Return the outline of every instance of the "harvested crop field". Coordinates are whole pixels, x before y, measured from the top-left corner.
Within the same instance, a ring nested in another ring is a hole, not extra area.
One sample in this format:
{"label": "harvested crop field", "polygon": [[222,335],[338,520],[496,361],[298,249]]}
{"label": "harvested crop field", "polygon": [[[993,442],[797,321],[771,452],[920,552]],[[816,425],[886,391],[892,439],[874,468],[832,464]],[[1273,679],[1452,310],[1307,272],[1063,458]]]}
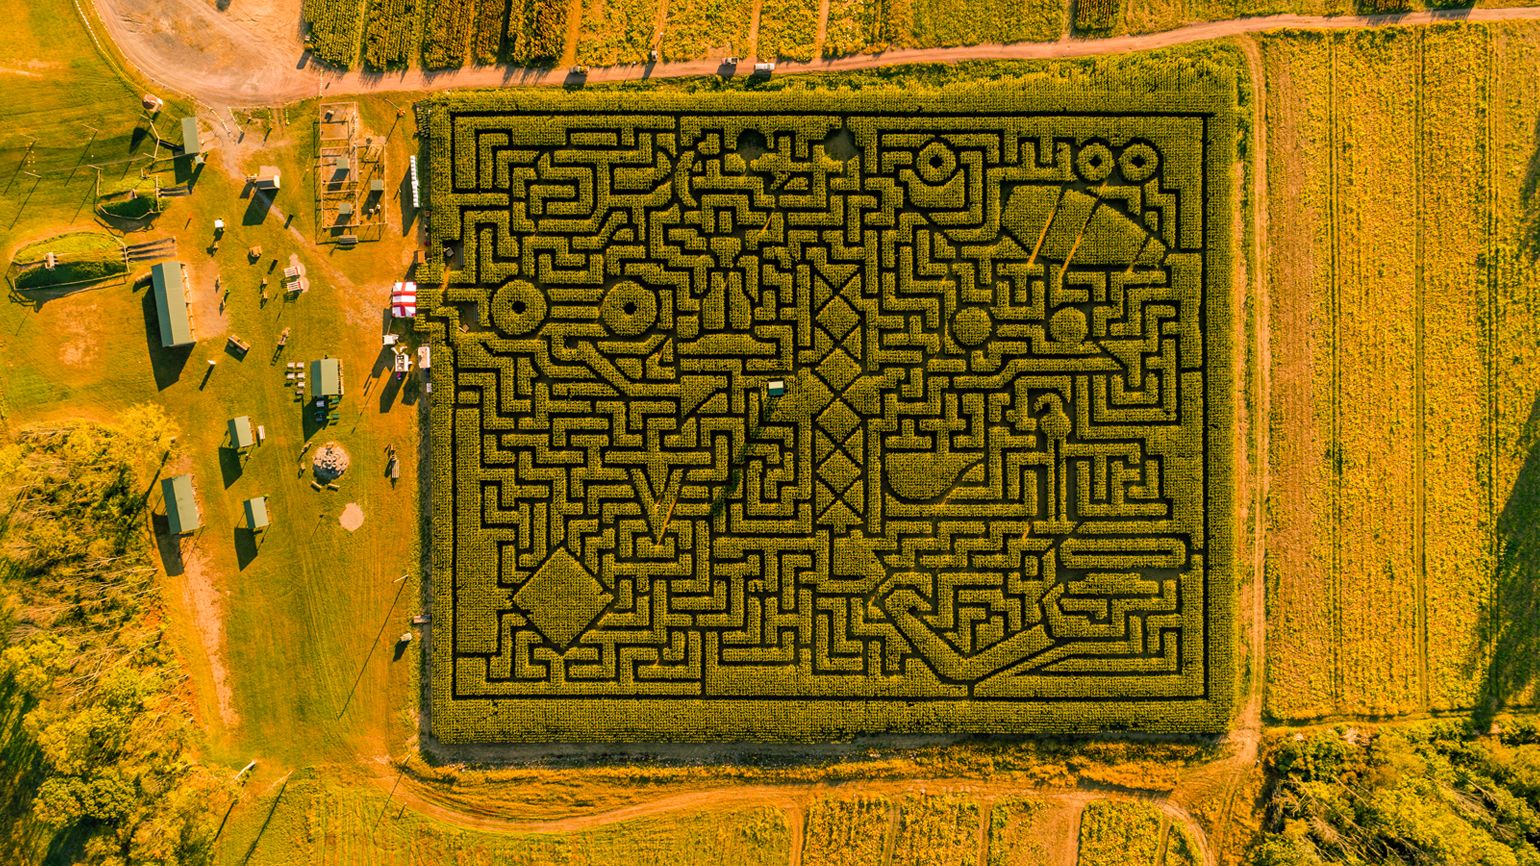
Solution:
{"label": "harvested crop field", "polygon": [[1540,389],[1540,297],[1532,271],[1533,202],[1523,179],[1535,159],[1536,30],[1531,26],[1447,26],[1342,34],[1285,34],[1264,39],[1269,91],[1272,272],[1273,490],[1268,569],[1271,590],[1268,683],[1268,711],[1282,719],[1413,713],[1533,702],[1528,663],[1536,647],[1531,619],[1534,529],[1537,399]]}

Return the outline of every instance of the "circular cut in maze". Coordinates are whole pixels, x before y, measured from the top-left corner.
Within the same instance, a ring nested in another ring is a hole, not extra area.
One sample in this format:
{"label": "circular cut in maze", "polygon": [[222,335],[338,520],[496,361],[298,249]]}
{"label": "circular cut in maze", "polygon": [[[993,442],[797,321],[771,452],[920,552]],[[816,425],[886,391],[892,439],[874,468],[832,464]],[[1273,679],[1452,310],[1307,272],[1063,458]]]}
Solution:
{"label": "circular cut in maze", "polygon": [[519,336],[535,331],[546,318],[547,304],[543,293],[529,282],[518,280],[510,280],[497,289],[491,296],[489,307],[492,324],[501,332],[510,336]]}
{"label": "circular cut in maze", "polygon": [[981,307],[967,307],[960,310],[954,315],[952,331],[954,339],[961,345],[968,348],[973,348],[981,345],[993,335],[993,320],[988,310]]}
{"label": "circular cut in maze", "polygon": [[951,177],[957,168],[957,158],[954,152],[941,141],[933,141],[921,148],[916,161],[916,172],[923,181],[931,185],[943,183]]}
{"label": "circular cut in maze", "polygon": [[1098,183],[1107,179],[1111,174],[1116,164],[1110,148],[1100,141],[1092,140],[1080,148],[1075,159],[1076,170],[1086,182]]}
{"label": "circular cut in maze", "polygon": [[1149,143],[1136,141],[1129,144],[1118,157],[1119,168],[1124,178],[1131,183],[1143,183],[1154,176],[1159,166],[1159,154]]}
{"label": "circular cut in maze", "polygon": [[1049,333],[1054,342],[1062,344],[1078,344],[1084,341],[1088,333],[1088,324],[1085,314],[1077,308],[1065,307],[1055,312],[1049,320]]}
{"label": "circular cut in maze", "polygon": [[606,292],[600,307],[600,318],[607,329],[617,337],[634,337],[646,332],[655,323],[657,312],[657,298],[654,292],[633,281],[627,280],[616,283]]}

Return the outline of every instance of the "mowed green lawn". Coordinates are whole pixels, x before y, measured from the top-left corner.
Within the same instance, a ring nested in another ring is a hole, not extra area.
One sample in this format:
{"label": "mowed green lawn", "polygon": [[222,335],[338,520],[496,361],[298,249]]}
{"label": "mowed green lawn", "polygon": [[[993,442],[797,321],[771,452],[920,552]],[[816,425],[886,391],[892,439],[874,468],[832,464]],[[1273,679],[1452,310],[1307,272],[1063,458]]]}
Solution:
{"label": "mowed green lawn", "polygon": [[[398,279],[407,264],[399,237],[391,249],[318,250],[311,242],[308,177],[312,104],[295,111],[285,187],[276,204],[299,215],[292,233],[276,211],[263,214],[242,197],[243,179],[223,172],[217,153],[199,174],[193,196],[171,199],[154,228],[125,236],[126,243],[173,236],[191,277],[195,347],[177,353],[161,349],[147,285],[131,284],[149,268],[136,264],[128,284],[8,298],[0,308],[0,433],[78,419],[107,421],[137,402],[161,404],[182,432],[166,472],[192,472],[205,526],[178,546],[162,546],[169,634],[187,661],[195,710],[209,736],[202,759],[236,769],[255,757],[260,763],[252,784],[259,787],[298,767],[365,763],[404,748],[415,734],[417,644],[397,658],[392,645],[418,610],[417,387],[391,387],[381,351],[382,315],[392,273]],[[125,82],[97,50],[68,0],[30,0],[9,15],[0,40],[0,109],[8,119],[0,144],[0,255],[58,232],[98,229],[91,209],[96,163],[132,177],[154,152],[154,144],[135,132],[140,88]],[[339,424],[318,432],[305,422],[284,375],[286,360],[307,362],[326,354],[344,359],[346,391]],[[335,440],[354,457],[338,491],[314,491],[299,461],[305,444]],[[227,419],[240,413],[266,428],[266,441],[244,460],[223,449]],[[244,498],[266,494],[273,525],[258,545],[240,525]],[[308,265],[312,289],[294,301],[284,301],[279,278],[291,252]],[[400,448],[403,472],[396,486],[385,476],[387,444]],[[364,524],[351,534],[337,520],[348,502],[362,507]],[[252,345],[244,360],[225,350],[230,333]],[[223,218],[228,229],[216,252],[210,251],[213,218]],[[172,102],[161,130],[179,139]],[[273,347],[284,328],[291,330],[287,349],[275,359]],[[391,140],[403,150],[411,137],[404,127]],[[251,244],[264,248],[258,264],[246,259]],[[164,513],[157,486],[150,497],[157,517]],[[268,277],[268,303],[260,302],[259,282]],[[223,313],[215,278],[229,294]]]}
{"label": "mowed green lawn", "polygon": [[[153,137],[135,132],[136,121],[141,117],[140,90],[122,78],[107,42],[100,51],[88,35],[72,0],[31,0],[7,6],[4,24],[0,24],[0,101],[6,123],[0,127],[0,235],[6,245],[48,229],[59,219],[89,222],[98,169],[105,185],[130,176],[156,153]],[[168,101],[156,124],[162,135],[180,141],[179,120],[189,109],[172,94],[158,94]]]}
{"label": "mowed green lawn", "polygon": [[[416,388],[392,387],[380,359],[384,287],[341,285],[324,261],[269,214],[263,225],[242,226],[241,184],[208,166],[192,197],[173,200],[160,225],[171,228],[191,278],[195,348],[163,351],[147,286],[112,285],[43,300],[38,307],[14,300],[0,308],[0,329],[7,346],[0,369],[6,427],[82,417],[106,420],[130,404],[156,401],[182,430],[177,453],[166,472],[192,472],[205,526],[165,559],[172,620],[192,671],[201,718],[210,732],[211,757],[237,765],[258,756],[292,766],[388,751],[386,730],[410,701],[412,653],[395,662],[390,646],[417,608],[415,576],[400,584],[392,579],[417,571]],[[305,362],[325,355],[343,358],[345,391],[339,424],[317,432],[284,376],[287,360]],[[301,451],[309,440],[341,442],[355,461],[336,491],[314,491],[301,467]],[[266,431],[266,440],[244,459],[225,448],[226,420],[245,414]],[[291,251],[307,262],[313,288],[295,301],[283,300],[279,277]],[[257,545],[241,524],[243,499],[267,495],[273,525]],[[223,714],[207,648],[219,649],[217,622],[223,617],[222,655],[230,696]],[[387,444],[396,444],[404,458],[401,482],[393,487],[385,475]],[[344,531],[337,518],[349,501],[359,504],[366,518],[356,533]],[[216,215],[229,227],[216,253],[207,252]],[[253,347],[243,360],[227,351],[226,336],[234,334]],[[302,188],[281,192],[282,204],[308,195]],[[290,328],[287,348],[275,359],[276,338]],[[405,719],[398,719],[394,747],[406,742]],[[266,255],[249,265],[246,251],[258,243]],[[267,276],[269,301],[261,305],[259,282]],[[215,278],[229,294],[223,315]]]}

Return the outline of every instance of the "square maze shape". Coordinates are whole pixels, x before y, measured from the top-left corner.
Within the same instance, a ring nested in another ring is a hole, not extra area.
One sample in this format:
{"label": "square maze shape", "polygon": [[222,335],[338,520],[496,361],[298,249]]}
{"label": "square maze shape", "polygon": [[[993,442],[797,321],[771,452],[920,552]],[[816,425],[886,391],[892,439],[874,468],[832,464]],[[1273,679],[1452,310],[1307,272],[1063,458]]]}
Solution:
{"label": "square maze shape", "polygon": [[819,739],[879,732],[1208,731],[1225,726],[1233,696],[1232,451],[1234,412],[1230,177],[1235,163],[1234,85],[1137,98],[1000,88],[938,94],[460,97],[429,107],[433,237],[459,254],[427,316],[439,365],[432,400],[435,538],[432,730],[440,741]]}

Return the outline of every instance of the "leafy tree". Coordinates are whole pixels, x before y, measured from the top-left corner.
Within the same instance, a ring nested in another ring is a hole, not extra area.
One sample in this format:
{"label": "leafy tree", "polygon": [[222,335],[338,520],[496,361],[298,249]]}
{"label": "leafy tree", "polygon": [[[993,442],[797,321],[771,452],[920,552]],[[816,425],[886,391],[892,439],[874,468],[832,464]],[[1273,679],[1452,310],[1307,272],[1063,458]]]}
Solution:
{"label": "leafy tree", "polygon": [[147,405],[122,412],[114,428],[84,424],[27,431],[0,448],[0,720],[20,720],[0,727],[0,749],[17,760],[0,761],[0,829],[0,861],[37,863],[55,840],[69,840],[76,862],[104,866],[176,866],[209,862],[214,834],[213,821],[230,795],[225,782],[188,758],[187,748],[196,732],[187,709],[174,690],[182,675],[161,630],[155,569],[142,525],[148,489],[174,448],[176,431],[159,408]]}

